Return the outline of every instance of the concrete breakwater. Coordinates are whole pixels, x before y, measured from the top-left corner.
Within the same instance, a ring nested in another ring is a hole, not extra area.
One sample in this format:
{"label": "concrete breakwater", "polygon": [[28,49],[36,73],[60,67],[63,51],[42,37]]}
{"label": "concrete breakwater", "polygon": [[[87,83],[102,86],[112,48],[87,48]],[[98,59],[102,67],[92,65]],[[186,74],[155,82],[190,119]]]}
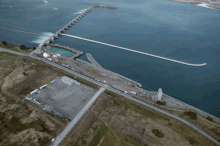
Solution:
{"label": "concrete breakwater", "polygon": [[83,53],[83,52],[77,50],[73,48],[68,47],[63,45],[55,44],[47,44],[50,46],[64,49],[71,51],[75,53],[77,53],[72,56],[71,57],[75,59],[76,58],[84,54]]}
{"label": "concrete breakwater", "polygon": [[92,42],[108,46],[117,48],[133,52],[145,55],[154,57],[170,61],[186,65],[191,66],[205,66],[206,64],[207,63],[199,64],[192,64],[180,61],[179,61],[172,59],[167,58],[155,55],[143,52],[130,49],[122,47],[109,44],[96,41],[84,38],[71,35],[65,34],[61,34],[63,33],[59,34],[62,35],[75,38],[83,40]]}
{"label": "concrete breakwater", "polygon": [[86,54],[88,59],[92,64],[98,68],[102,68],[102,66],[94,59],[90,53],[88,53]]}
{"label": "concrete breakwater", "polygon": [[106,8],[117,9],[117,7],[109,5],[104,6],[96,5],[94,6],[97,7],[101,7]]}
{"label": "concrete breakwater", "polygon": [[86,65],[92,66],[97,69],[104,72],[107,72],[117,77],[121,82],[126,83],[130,85],[133,85],[138,87],[142,87],[143,86],[139,83],[128,78],[121,75],[117,73],[115,73],[106,69],[102,68],[103,67],[98,67],[95,65],[91,63],[89,63],[85,61],[79,59],[75,59],[78,61],[83,63],[84,64],[88,64]]}
{"label": "concrete breakwater", "polygon": [[140,86],[143,86],[139,83],[132,80],[121,75],[110,71],[103,68],[102,67],[92,56],[90,53],[88,53],[86,54],[88,59],[92,64],[93,68],[94,66],[95,68],[100,70],[103,71],[107,72],[113,75],[117,76],[117,77],[120,81],[131,85],[132,84],[136,86],[142,87]]}

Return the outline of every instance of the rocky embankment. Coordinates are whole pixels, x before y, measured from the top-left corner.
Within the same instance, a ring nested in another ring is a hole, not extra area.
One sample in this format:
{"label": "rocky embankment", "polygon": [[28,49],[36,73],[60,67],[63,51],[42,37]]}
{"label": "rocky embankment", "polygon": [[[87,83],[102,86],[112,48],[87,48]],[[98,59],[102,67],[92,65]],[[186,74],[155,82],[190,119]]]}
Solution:
{"label": "rocky embankment", "polygon": [[193,4],[194,4],[209,8],[218,9],[220,10],[220,0],[172,0],[175,1],[184,3]]}

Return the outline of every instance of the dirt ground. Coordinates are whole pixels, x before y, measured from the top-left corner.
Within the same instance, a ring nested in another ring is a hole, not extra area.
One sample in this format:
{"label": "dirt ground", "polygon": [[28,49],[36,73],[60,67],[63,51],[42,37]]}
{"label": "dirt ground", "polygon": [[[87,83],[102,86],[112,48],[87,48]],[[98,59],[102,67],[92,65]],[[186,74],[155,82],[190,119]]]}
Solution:
{"label": "dirt ground", "polygon": [[35,73],[33,74],[27,79],[14,85],[13,87],[9,89],[10,92],[23,97],[30,93],[32,91],[36,89],[40,89],[38,88],[46,84],[48,84],[53,80],[57,78],[58,76],[62,76],[62,74],[55,71],[49,68],[42,68],[44,69],[40,69]]}
{"label": "dirt ground", "polygon": [[[203,136],[184,124],[169,117],[157,112],[137,104],[130,101],[122,97],[114,97],[109,95],[105,95],[99,102],[99,100],[94,104],[95,108],[90,111],[89,116],[85,115],[80,125],[75,126],[79,128],[73,130],[68,136],[68,137],[63,143],[64,146],[85,146],[90,145],[96,134],[97,128],[104,122],[108,123],[108,124],[121,132],[140,144],[140,145],[149,146],[186,146],[196,145],[207,146],[214,146],[214,144]],[[164,137],[160,138],[156,136],[152,131],[153,129],[157,129],[163,133],[164,133]]]}
{"label": "dirt ground", "polygon": [[80,64],[79,61],[67,60],[66,60],[62,62],[64,62],[70,65],[72,69],[73,67],[74,69],[74,71],[82,73],[87,75],[91,77],[99,80],[103,82],[104,81],[106,81],[106,84],[109,85],[113,84],[117,85],[121,87],[126,91],[130,91],[141,92],[141,90],[130,85],[126,83],[120,81],[116,75],[114,75],[111,73],[104,71],[99,70],[93,67],[86,64]]}
{"label": "dirt ground", "polygon": [[56,132],[63,124],[49,117],[30,106],[26,104],[21,101],[9,96],[4,91],[13,86],[13,85],[22,81],[26,79],[37,72],[42,69],[34,63],[26,61],[21,57],[17,57],[13,55],[8,55],[4,53],[0,53],[0,96],[0,146],[39,146],[48,145],[51,143],[51,139],[57,135]]}

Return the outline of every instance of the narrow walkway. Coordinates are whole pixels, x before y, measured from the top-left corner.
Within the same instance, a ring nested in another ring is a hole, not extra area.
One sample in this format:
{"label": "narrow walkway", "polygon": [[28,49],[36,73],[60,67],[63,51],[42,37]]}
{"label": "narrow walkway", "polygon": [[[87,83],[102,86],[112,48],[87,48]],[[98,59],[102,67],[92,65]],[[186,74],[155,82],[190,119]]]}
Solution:
{"label": "narrow walkway", "polygon": [[83,116],[91,106],[96,100],[99,96],[105,89],[106,88],[100,88],[100,89],[92,98],[85,106],[78,114],[66,127],[62,132],[58,135],[53,144],[53,146],[58,146],[59,144],[66,136],[72,129]]}
{"label": "narrow walkway", "polygon": [[182,64],[192,66],[205,66],[206,64],[207,63],[199,64],[192,64],[179,61],[172,59],[167,58],[155,55],[143,52],[130,49],[122,47],[109,44],[96,41],[84,38],[71,35],[61,33],[60,35],[62,35],[75,38],[83,40],[92,42],[100,44],[109,46],[125,50],[141,54],[150,56],[166,60]]}
{"label": "narrow walkway", "polygon": [[94,66],[98,68],[102,68],[102,66],[94,59],[90,53],[88,53],[86,54],[88,59]]}

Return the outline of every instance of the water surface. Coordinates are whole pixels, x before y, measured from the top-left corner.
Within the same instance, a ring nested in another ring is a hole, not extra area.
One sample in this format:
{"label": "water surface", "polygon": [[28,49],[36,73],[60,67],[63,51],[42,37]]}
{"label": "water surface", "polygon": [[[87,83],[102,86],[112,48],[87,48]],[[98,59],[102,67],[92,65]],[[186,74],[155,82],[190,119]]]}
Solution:
{"label": "water surface", "polygon": [[51,47],[50,50],[55,53],[58,54],[62,55],[60,56],[64,56],[68,57],[73,56],[75,53],[72,52],[61,48]]}
{"label": "water surface", "polygon": [[[20,1],[14,0],[8,0],[4,6],[0,6],[0,26],[20,30],[49,35],[56,32],[79,14],[83,10],[87,8],[92,4],[109,5],[113,5],[118,7],[118,9],[95,8],[75,25],[65,32],[67,34],[74,35],[135,50],[153,54],[193,64],[208,63],[203,67],[192,67],[143,55],[93,43],[64,36],[60,36],[54,43],[68,46],[87,53],[91,53],[96,60],[105,68],[121,74],[134,80],[141,83],[144,89],[157,91],[161,87],[163,92],[171,96],[217,116],[220,117],[220,99],[218,94],[220,91],[220,52],[219,48],[220,44],[220,18],[220,11],[182,3],[165,0],[149,1],[139,0],[135,1],[131,0],[96,0],[92,1],[86,0],[78,0],[74,1],[68,0],[47,0],[48,4],[44,1],[34,0],[24,0]],[[30,47],[36,46],[48,37],[37,36],[1,29],[0,30],[0,41],[5,40],[9,43],[13,43],[19,46],[23,44]],[[80,59],[87,60],[85,54]]]}

